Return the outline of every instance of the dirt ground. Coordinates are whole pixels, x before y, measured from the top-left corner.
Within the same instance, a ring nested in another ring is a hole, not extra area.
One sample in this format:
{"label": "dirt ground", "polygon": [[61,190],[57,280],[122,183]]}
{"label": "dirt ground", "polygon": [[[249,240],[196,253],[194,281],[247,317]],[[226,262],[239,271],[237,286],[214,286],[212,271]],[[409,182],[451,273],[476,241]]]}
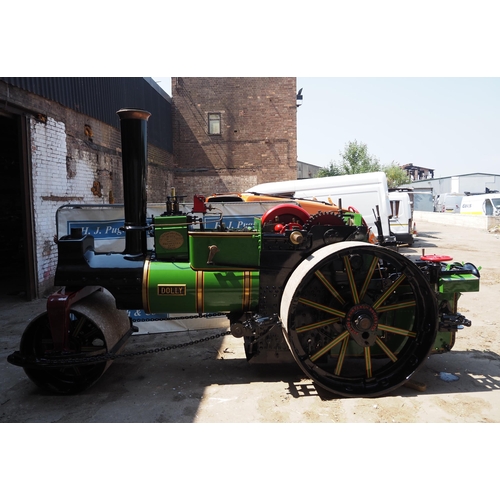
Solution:
{"label": "dirt ground", "polygon": [[[497,328],[500,324],[500,312],[497,302],[500,295],[500,233],[419,222],[417,239],[413,247],[401,249],[402,253],[414,254],[422,252],[451,255],[455,261],[471,262],[481,268],[481,292],[464,294],[459,301],[459,311],[472,321],[472,326],[459,331],[454,349],[450,353],[430,356],[413,378],[425,391],[404,386],[387,395],[372,399],[350,399],[327,396],[316,388],[295,365],[260,367],[248,364],[245,358],[242,340],[226,336],[184,348],[143,356],[117,359],[96,385],[83,393],[72,396],[57,396],[43,393],[27,378],[22,369],[9,364],[5,358],[18,347],[21,334],[29,320],[45,307],[45,300],[27,303],[15,298],[4,299],[0,310],[0,422],[71,422],[86,423],[131,422],[262,423],[383,423],[500,422],[500,339]],[[181,343],[214,334],[214,331],[191,331],[166,335],[144,335],[132,337],[124,351],[131,352]],[[443,380],[451,374],[455,376],[453,381]]]}

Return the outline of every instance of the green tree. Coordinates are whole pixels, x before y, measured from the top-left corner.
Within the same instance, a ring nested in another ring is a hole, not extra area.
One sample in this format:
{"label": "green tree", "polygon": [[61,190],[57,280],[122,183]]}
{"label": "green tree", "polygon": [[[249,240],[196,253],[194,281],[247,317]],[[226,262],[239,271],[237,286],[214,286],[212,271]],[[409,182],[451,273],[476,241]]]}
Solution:
{"label": "green tree", "polygon": [[382,166],[376,157],[368,153],[367,145],[363,143],[358,143],[357,140],[348,142],[345,146],[343,151],[339,153],[341,159],[336,162],[331,161],[327,167],[320,170],[317,177],[338,176],[381,171],[386,174],[388,187],[393,188],[411,182],[405,171],[401,169],[397,163],[393,162],[388,165]]}
{"label": "green tree", "polygon": [[347,143],[344,148],[344,151],[339,153],[341,158],[340,161],[336,162],[331,161],[328,167],[321,169],[318,174],[318,177],[334,176],[341,175],[347,175],[380,171],[381,167],[378,159],[368,153],[367,145],[363,143],[359,143],[355,140]]}
{"label": "green tree", "polygon": [[382,171],[386,174],[388,186],[389,189],[398,187],[403,184],[409,184],[411,181],[410,177],[407,174],[398,164],[392,163],[392,164],[383,168]]}

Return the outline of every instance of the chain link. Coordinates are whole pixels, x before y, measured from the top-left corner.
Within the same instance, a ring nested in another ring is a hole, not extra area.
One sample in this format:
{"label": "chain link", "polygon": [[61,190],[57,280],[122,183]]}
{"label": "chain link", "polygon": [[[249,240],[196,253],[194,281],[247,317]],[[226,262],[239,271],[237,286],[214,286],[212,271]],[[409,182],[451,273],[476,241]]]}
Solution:
{"label": "chain link", "polygon": [[[156,348],[146,350],[120,354],[114,354],[110,353],[94,356],[88,356],[85,358],[80,357],[74,358],[64,358],[54,359],[38,358],[36,364],[42,365],[73,365],[71,366],[81,365],[96,364],[101,362],[123,358],[145,355],[157,353],[188,347],[197,344],[216,339],[224,336],[231,335],[231,330],[219,333],[203,338],[189,341],[184,343]],[[166,319],[191,319],[201,317],[200,316],[192,316],[171,318]],[[203,317],[216,316],[224,315],[220,313],[214,313],[209,315],[203,315]],[[148,321],[162,321],[162,319],[152,319]],[[156,334],[165,333],[169,332],[157,332]]]}
{"label": "chain link", "polygon": [[143,318],[131,319],[135,323],[146,322],[165,321],[186,320],[190,319],[209,318],[215,317],[226,316],[226,313],[207,313],[201,314],[184,316],[180,316],[165,318]]}

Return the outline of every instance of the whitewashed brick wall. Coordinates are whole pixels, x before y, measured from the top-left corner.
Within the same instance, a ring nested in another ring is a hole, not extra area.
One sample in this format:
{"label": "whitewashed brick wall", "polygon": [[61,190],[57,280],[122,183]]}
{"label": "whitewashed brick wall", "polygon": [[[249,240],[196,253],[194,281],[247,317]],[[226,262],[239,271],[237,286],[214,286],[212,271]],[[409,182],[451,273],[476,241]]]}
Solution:
{"label": "whitewashed brick wall", "polygon": [[[35,225],[35,240],[38,276],[38,293],[41,297],[53,284],[53,279],[57,262],[57,245],[54,240],[56,233],[55,217],[57,208],[65,203],[96,203],[95,196],[91,193],[91,188],[95,175],[95,170],[92,165],[92,160],[86,152],[72,152],[68,155],[66,127],[64,123],[47,116],[46,123],[31,119],[31,139],[33,187],[33,205]],[[72,164],[72,171],[68,172],[68,156],[77,157]]]}

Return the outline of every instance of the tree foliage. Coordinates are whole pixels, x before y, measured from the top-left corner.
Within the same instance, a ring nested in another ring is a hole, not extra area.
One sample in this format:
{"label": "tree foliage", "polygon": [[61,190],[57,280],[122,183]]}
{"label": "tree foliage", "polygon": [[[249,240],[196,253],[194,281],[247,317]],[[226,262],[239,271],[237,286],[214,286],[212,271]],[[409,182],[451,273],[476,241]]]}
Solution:
{"label": "tree foliage", "polygon": [[381,170],[385,172],[387,179],[388,189],[395,188],[403,184],[408,184],[411,182],[411,178],[407,174],[399,165],[395,164],[390,164],[392,165],[386,166]]}
{"label": "tree foliage", "polygon": [[381,171],[386,173],[388,185],[389,188],[394,188],[402,184],[409,183],[410,179],[402,169],[394,162],[389,165],[381,165],[379,159],[374,156],[369,154],[367,145],[355,140],[349,142],[345,145],[344,150],[339,153],[340,157],[339,161],[331,161],[329,165],[319,171],[318,177],[348,175]]}
{"label": "tree foliage", "polygon": [[381,167],[378,159],[368,153],[367,145],[363,143],[359,143],[355,140],[347,143],[344,148],[344,151],[339,153],[341,158],[338,162],[331,161],[328,167],[321,169],[318,175],[320,177],[344,175],[348,175],[380,171]]}

